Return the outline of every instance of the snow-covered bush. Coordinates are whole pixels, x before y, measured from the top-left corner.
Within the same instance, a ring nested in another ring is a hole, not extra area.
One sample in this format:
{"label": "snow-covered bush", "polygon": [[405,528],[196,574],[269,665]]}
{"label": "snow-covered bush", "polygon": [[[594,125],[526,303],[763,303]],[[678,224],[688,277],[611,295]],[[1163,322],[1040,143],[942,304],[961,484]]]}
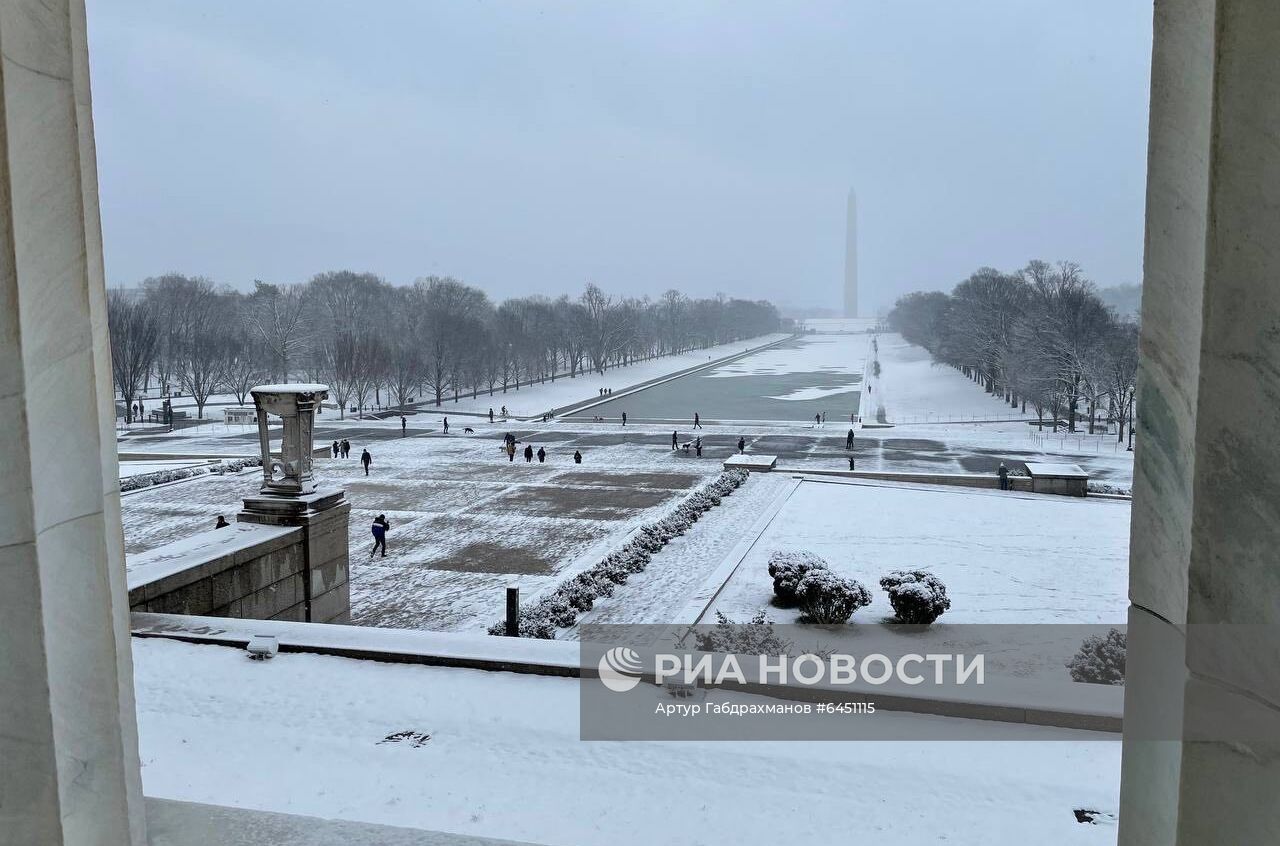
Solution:
{"label": "snow-covered bush", "polygon": [[[524,638],[551,639],[555,637],[556,627],[544,611],[535,606],[522,610],[518,618],[518,636]],[[488,634],[496,636],[503,636],[506,632],[505,621],[501,621],[489,627]]]}
{"label": "snow-covered bush", "polygon": [[560,596],[552,595],[538,602],[535,607],[542,613],[557,627],[570,627],[576,622],[577,611]]}
{"label": "snow-covered bush", "polygon": [[211,469],[207,466],[185,468],[177,468],[132,476],[121,480],[120,488],[122,492],[130,491],[207,474]]}
{"label": "snow-covered bush", "polygon": [[905,570],[891,572],[880,579],[880,586],[887,592],[898,621],[907,624],[931,624],[951,606],[945,585],[936,575],[924,570]]}
{"label": "snow-covered bush", "polygon": [[795,606],[797,600],[796,591],[798,584],[805,575],[812,570],[828,570],[828,565],[824,560],[811,552],[803,551],[776,551],[771,554],[768,566],[768,573],[772,578],[776,604],[783,607]]}
{"label": "snow-covered bush", "polygon": [[716,612],[717,623],[714,628],[703,627],[694,630],[696,649],[700,651],[747,655],[784,655],[789,653],[792,644],[775,635],[772,624],[766,619],[765,610],[759,610],[749,622],[741,623],[733,621],[721,612]]}
{"label": "snow-covered bush", "polygon": [[595,596],[588,587],[575,578],[558,587],[553,595],[558,597],[577,610],[583,612],[591,610],[594,603]]}
{"label": "snow-covered bush", "polygon": [[1127,639],[1125,633],[1112,627],[1106,636],[1095,635],[1086,638],[1077,654],[1066,663],[1073,681],[1098,684],[1123,685],[1125,678]]}
{"label": "snow-covered bush", "polygon": [[1087,484],[1087,492],[1128,496],[1132,496],[1132,489],[1120,486],[1107,484],[1101,482],[1089,481]]}
{"label": "snow-covered bush", "polygon": [[842,624],[847,622],[855,611],[871,603],[871,593],[858,581],[841,577],[825,568],[812,568],[803,576],[795,590],[796,600],[802,612],[802,621],[817,624]]}
{"label": "snow-covered bush", "polygon": [[596,574],[591,569],[579,574],[572,579],[572,583],[578,584],[595,598],[612,596],[616,588],[615,583]]}

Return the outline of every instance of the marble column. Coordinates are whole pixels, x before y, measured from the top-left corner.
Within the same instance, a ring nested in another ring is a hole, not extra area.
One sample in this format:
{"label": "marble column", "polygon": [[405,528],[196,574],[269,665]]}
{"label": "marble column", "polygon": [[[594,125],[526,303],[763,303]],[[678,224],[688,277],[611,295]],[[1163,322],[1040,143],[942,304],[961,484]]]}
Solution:
{"label": "marble column", "polygon": [[[1238,629],[1237,649],[1202,649],[1226,624],[1280,624],[1280,5],[1270,0],[1156,0],[1152,81],[1142,333],[1131,557],[1129,659],[1119,840],[1125,846],[1280,842],[1280,645],[1270,628]],[[1189,739],[1188,726],[1212,724],[1223,713],[1218,740]],[[1253,725],[1251,737],[1233,737],[1242,716]]]}
{"label": "marble column", "polygon": [[145,836],[129,648],[102,259],[83,0],[0,0],[0,343],[0,429],[7,439],[0,481],[0,762],[0,843],[143,845]]}

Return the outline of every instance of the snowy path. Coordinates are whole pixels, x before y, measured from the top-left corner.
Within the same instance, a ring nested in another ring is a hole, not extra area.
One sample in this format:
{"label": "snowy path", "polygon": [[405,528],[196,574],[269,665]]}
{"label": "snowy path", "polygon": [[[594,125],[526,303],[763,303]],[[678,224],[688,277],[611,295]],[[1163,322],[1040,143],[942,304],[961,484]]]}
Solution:
{"label": "snowy path", "polygon": [[[619,587],[613,596],[599,600],[593,610],[579,617],[579,624],[664,623],[673,622],[692,594],[722,562],[725,556],[756,521],[761,513],[792,480],[785,474],[756,474],[741,488],[705,515],[686,534],[675,539],[653,557],[647,569]],[[576,626],[565,637],[576,639]]]}
{"label": "snowy path", "polygon": [[[238,649],[134,639],[134,668],[144,789],[149,796],[545,843],[587,846],[648,846],[657,841],[740,846],[850,842],[897,846],[949,843],[995,846],[1114,844],[1115,825],[1080,825],[1073,808],[1117,811],[1121,744],[1095,735],[993,723],[948,722],[958,730],[979,731],[990,741],[894,742],[668,742],[591,743],[579,741],[579,688],[575,680],[282,653],[268,663],[249,662]],[[882,712],[868,730],[893,721],[903,733],[934,718]],[[428,733],[425,745],[380,742],[403,730]],[[726,702],[772,702],[723,692]]]}

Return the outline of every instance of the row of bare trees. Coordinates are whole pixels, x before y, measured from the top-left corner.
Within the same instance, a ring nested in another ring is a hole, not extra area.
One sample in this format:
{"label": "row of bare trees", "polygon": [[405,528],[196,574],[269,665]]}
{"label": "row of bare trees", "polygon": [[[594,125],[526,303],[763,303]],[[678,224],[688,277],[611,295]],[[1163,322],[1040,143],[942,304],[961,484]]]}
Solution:
{"label": "row of bare trees", "polygon": [[1048,414],[1056,431],[1060,420],[1075,433],[1082,413],[1087,413],[1089,434],[1093,434],[1101,418],[1118,424],[1118,438],[1123,440],[1133,412],[1133,394],[1138,364],[1138,325],[1108,309],[1076,263],[1033,261],[1016,273],[1004,273],[988,267],[981,268],[950,292],[916,292],[900,298],[888,317],[891,326],[909,341],[927,349],[936,361],[952,365],[1014,406],[1033,407],[1042,427]]}
{"label": "row of bare trees", "polygon": [[203,278],[171,274],[146,280],[137,290],[112,289],[108,300],[116,387],[131,422],[134,401],[150,385],[191,395],[200,417],[211,395],[227,392],[243,405],[252,386],[263,381],[303,378],[327,383],[339,408],[406,404],[423,396],[436,403],[515,389],[523,384],[569,377],[762,335],[779,328],[778,312],[770,303],[726,298],[692,299],[672,289],[657,300],[614,297],[589,284],[578,298],[519,297],[494,305],[483,291],[451,278],[427,277],[407,286],[392,286],[373,274],[344,271],[322,272],[303,284],[275,285],[257,281],[252,293],[239,293]]}

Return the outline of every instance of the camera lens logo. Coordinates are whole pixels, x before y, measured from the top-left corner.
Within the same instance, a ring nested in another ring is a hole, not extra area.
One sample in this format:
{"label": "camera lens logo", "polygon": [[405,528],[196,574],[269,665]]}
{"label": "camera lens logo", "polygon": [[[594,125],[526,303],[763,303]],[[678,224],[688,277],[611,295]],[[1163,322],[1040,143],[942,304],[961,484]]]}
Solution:
{"label": "camera lens logo", "polygon": [[601,658],[598,665],[599,678],[608,689],[615,692],[628,692],[639,684],[642,671],[642,663],[637,653],[628,647],[614,647],[607,651]]}

